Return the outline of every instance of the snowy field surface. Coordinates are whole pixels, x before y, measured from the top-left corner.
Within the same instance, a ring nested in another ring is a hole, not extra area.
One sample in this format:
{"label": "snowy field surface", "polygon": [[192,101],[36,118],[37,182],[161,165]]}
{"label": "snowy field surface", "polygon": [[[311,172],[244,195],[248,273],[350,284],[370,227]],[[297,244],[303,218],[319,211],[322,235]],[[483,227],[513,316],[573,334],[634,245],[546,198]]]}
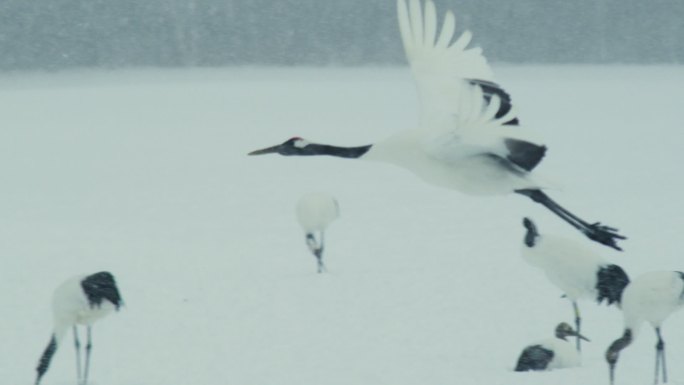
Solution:
{"label": "snowy field surface", "polygon": [[[537,170],[563,187],[548,194],[584,218],[616,226],[627,236],[622,253],[590,242],[541,207],[521,196],[475,198],[427,185],[408,172],[390,165],[332,158],[247,157],[249,151],[282,142],[292,136],[344,146],[368,144],[418,123],[418,108],[413,81],[407,68],[319,69],[250,69],[12,74],[0,77],[0,323],[0,384],[32,385],[36,363],[51,334],[50,299],[54,288],[71,275],[108,270],[116,275],[126,307],[95,325],[91,385],[286,385],[609,384],[603,355],[610,342],[621,335],[622,319],[618,309],[582,301],[583,333],[592,340],[585,344],[581,368],[541,373],[518,373],[511,371],[524,345],[550,336],[558,321],[572,321],[571,306],[540,272],[520,259],[524,215],[534,218],[541,230],[578,239],[633,275],[652,270],[684,270],[683,101],[684,67],[568,67],[494,66],[498,81],[513,94],[523,124],[541,133],[550,150]],[[314,190],[332,193],[340,201],[341,217],[327,231],[325,260],[330,273],[319,275],[295,219],[294,206],[299,197]],[[652,383],[655,334],[645,325],[634,344],[623,352],[617,370],[617,385]],[[668,319],[662,330],[667,343],[671,385],[684,383],[684,310]],[[76,382],[72,338],[68,334],[42,384],[72,385]]]}

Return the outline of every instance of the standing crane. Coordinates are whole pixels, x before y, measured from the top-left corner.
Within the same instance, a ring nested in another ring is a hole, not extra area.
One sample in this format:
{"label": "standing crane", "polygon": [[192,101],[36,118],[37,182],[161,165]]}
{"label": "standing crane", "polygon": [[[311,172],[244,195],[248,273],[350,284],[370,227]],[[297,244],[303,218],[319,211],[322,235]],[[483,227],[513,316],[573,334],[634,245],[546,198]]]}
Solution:
{"label": "standing crane", "polygon": [[[35,385],[38,385],[48,369],[52,358],[69,328],[73,330],[76,353],[77,380],[79,385],[86,385],[88,379],[91,351],[92,347],[91,330],[93,323],[121,307],[123,303],[113,275],[108,272],[104,271],[93,274],[76,276],[66,281],[55,290],[52,303],[54,326],[51,338],[38,363]],[[87,340],[85,348],[85,358],[83,370],[81,364],[81,346],[77,328],[78,324],[86,327]]]}
{"label": "standing crane", "polygon": [[654,328],[657,338],[655,364],[655,373],[654,384],[658,384],[660,372],[664,383],[667,383],[667,372],[665,354],[665,343],[661,333],[662,324],[670,315],[684,306],[684,273],[677,271],[659,271],[642,274],[628,285],[624,291],[622,301],[622,310],[624,318],[624,328],[623,335],[612,343],[606,351],[605,356],[609,366],[610,384],[614,384],[614,373],[620,352],[632,343],[638,330],[643,323],[647,322]]}
{"label": "standing crane", "polygon": [[509,94],[494,81],[492,71],[479,48],[467,48],[472,36],[467,30],[454,41],[455,19],[453,13],[447,11],[439,34],[435,3],[427,0],[422,7],[419,0],[397,0],[399,28],[407,57],[417,84],[422,108],[420,128],[397,133],[386,140],[364,146],[346,147],[314,143],[299,137],[294,137],[278,145],[253,151],[249,155],[276,153],[286,156],[303,156],[326,155],[344,158],[376,160],[390,163],[406,168],[428,183],[456,190],[466,194],[483,196],[515,193],[525,196],[542,205],[593,240],[618,250],[617,240],[626,239],[615,228],[585,221],[553,201],[543,190],[548,185],[532,175],[533,171],[545,155],[547,148],[521,127]]}

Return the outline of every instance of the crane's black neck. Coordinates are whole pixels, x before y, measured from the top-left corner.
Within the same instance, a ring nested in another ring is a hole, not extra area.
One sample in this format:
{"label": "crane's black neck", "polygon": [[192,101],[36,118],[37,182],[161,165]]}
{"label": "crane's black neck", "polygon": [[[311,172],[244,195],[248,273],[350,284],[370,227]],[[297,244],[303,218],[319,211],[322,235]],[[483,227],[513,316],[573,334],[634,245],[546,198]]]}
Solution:
{"label": "crane's black neck", "polygon": [[367,145],[355,147],[342,147],[330,145],[312,143],[296,150],[299,150],[289,155],[311,156],[316,155],[326,155],[344,158],[359,158],[368,152],[373,145]]}
{"label": "crane's black neck", "polygon": [[537,230],[536,225],[528,218],[524,218],[523,224],[527,231],[524,238],[524,242],[526,246],[530,247],[534,247],[539,234]]}
{"label": "crane's black neck", "polygon": [[622,350],[631,344],[633,340],[632,330],[628,328],[624,330],[623,335],[612,343],[609,347],[606,353],[606,359],[610,365],[615,365],[618,359],[620,351]]}
{"label": "crane's black neck", "polygon": [[615,371],[615,367],[619,357],[620,351],[630,345],[633,339],[632,333],[631,329],[627,328],[624,332],[623,336],[612,343],[608,349],[605,354],[606,359],[609,365],[609,370],[610,384],[614,385]]}

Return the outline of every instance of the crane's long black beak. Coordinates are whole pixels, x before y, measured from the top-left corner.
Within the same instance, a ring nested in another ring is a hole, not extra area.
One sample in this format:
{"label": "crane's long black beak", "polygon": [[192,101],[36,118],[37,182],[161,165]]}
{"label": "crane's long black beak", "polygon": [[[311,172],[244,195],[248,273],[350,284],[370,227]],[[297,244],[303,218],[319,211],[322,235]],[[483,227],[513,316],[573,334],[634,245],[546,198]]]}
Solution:
{"label": "crane's long black beak", "polygon": [[590,340],[584,336],[574,331],[569,335],[577,337],[588,342],[590,342]]}
{"label": "crane's long black beak", "polygon": [[275,146],[269,147],[262,149],[256,150],[249,153],[247,154],[250,155],[260,155],[274,153],[278,153],[280,146],[281,145],[277,145]]}

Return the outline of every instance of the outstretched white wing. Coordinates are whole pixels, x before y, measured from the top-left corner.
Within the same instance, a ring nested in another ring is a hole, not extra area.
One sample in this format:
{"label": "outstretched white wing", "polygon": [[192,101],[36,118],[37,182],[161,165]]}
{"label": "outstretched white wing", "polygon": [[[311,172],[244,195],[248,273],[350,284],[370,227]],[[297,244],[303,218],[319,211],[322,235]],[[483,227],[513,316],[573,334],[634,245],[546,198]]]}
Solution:
{"label": "outstretched white wing", "polygon": [[467,48],[473,35],[467,30],[454,40],[455,18],[450,10],[446,14],[438,34],[438,20],[433,0],[426,0],[423,8],[419,0],[397,0],[400,31],[406,54],[417,84],[421,105],[421,124],[424,129],[450,130],[492,121],[496,125],[514,121],[515,117],[508,94],[494,83],[492,72],[480,48]]}
{"label": "outstretched white wing", "polygon": [[518,120],[509,95],[493,81],[492,72],[480,48],[467,48],[472,36],[467,30],[454,40],[455,20],[452,12],[447,12],[439,32],[436,12],[433,0],[426,0],[422,8],[420,0],[398,0],[398,15],[401,34],[408,60],[417,83],[421,106],[421,127],[423,131],[421,147],[428,155],[448,163],[477,155],[490,154],[506,159],[522,170],[529,171],[536,166],[544,155],[545,147],[534,143],[525,131],[518,127]]}

